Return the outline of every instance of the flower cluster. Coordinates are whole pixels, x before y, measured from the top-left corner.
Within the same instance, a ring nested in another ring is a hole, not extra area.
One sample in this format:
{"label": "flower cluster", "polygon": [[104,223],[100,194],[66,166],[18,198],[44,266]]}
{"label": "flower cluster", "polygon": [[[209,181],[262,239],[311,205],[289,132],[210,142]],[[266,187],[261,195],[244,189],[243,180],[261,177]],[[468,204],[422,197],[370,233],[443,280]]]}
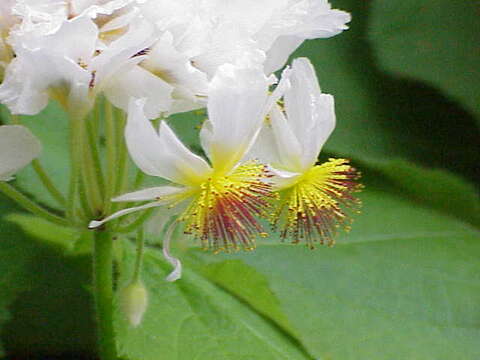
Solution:
{"label": "flower cluster", "polygon": [[267,75],[282,67],[290,54],[306,39],[332,36],[344,30],[350,18],[347,13],[331,9],[327,1],[321,0],[242,1],[196,0],[176,2],[160,0],[67,0],[63,1],[31,0],[5,0],[0,6],[0,67],[4,68],[5,78],[0,88],[0,101],[7,105],[13,113],[35,114],[44,108],[50,98],[56,99],[66,107],[88,109],[97,94],[102,93],[116,106],[127,111],[130,97],[147,99],[145,110],[147,117],[152,118],[165,114],[191,110],[206,106],[209,84],[219,66],[246,56],[263,67]]}
{"label": "flower cluster", "polygon": [[[352,195],[359,188],[357,171],[344,159],[332,159],[321,165],[316,165],[319,152],[336,125],[333,96],[321,93],[313,67],[306,58],[297,59],[283,71],[280,82],[273,73],[284,67],[290,55],[304,40],[331,37],[346,29],[350,14],[332,8],[327,0],[194,0],[176,1],[154,0],[5,0],[0,6],[0,101],[14,114],[32,115],[41,111],[51,99],[58,101],[73,118],[80,122],[91,111],[99,95],[126,113],[125,140],[131,158],[142,172],[170,181],[168,185],[139,190],[115,197],[114,202],[146,202],[117,212],[103,213],[100,220],[91,221],[89,228],[97,228],[109,221],[137,211],[160,206],[170,208],[184,226],[184,232],[197,238],[205,248],[218,252],[254,248],[256,235],[266,235],[259,219],[264,218],[280,229],[282,238],[298,242],[332,244],[337,227],[347,224],[348,209],[355,208],[358,202]],[[177,137],[164,119],[171,114],[192,110],[207,107],[208,117],[200,132],[201,143],[207,159],[191,152]],[[0,139],[4,148],[4,133],[17,132],[28,144],[21,164],[0,164],[1,175],[4,180],[38,154],[36,140],[22,127],[2,129]],[[181,263],[170,254],[168,234],[164,242],[164,255],[177,269],[167,278],[172,281],[181,276]],[[151,120],[161,118],[158,128]]]}

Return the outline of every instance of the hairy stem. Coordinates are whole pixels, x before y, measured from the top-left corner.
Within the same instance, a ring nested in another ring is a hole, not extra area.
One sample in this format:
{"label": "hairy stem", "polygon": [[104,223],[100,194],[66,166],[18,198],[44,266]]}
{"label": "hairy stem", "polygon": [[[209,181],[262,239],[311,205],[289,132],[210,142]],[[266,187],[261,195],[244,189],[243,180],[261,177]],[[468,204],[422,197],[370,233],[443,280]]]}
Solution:
{"label": "hairy stem", "polygon": [[69,222],[63,218],[51,213],[47,210],[31,200],[8,183],[2,181],[0,184],[0,190],[2,193],[16,202],[25,209],[34,214],[49,221],[60,225],[67,226],[69,225]]}
{"label": "hairy stem", "polygon": [[[75,208],[76,206],[77,192],[80,188],[79,183],[80,178],[81,152],[82,145],[79,136],[82,130],[81,128],[83,119],[72,114],[70,115],[70,139],[69,143],[70,147],[70,165],[71,165],[69,186],[67,202],[67,216],[74,224],[76,221],[76,213]],[[87,209],[85,209],[88,214]]]}
{"label": "hairy stem", "polygon": [[134,272],[132,282],[133,283],[139,282],[140,278],[140,274],[143,260],[144,248],[144,231],[142,226],[141,225],[138,229],[136,243],[137,247],[136,248],[136,258]]}
{"label": "hairy stem", "polygon": [[112,207],[111,199],[114,193],[117,175],[116,163],[117,155],[115,129],[115,122],[112,105],[107,101],[105,101],[105,126],[106,146],[107,166],[104,199],[104,214],[109,215],[111,211]]}
{"label": "hairy stem", "polygon": [[99,176],[95,161],[95,154],[93,153],[93,149],[89,142],[88,135],[88,117],[83,122],[79,136],[80,138],[82,149],[82,176],[87,192],[87,198],[91,211],[94,216],[97,216],[101,214],[103,206],[103,201],[101,191],[98,180]]}
{"label": "hairy stem", "polygon": [[[115,185],[115,189],[114,196],[121,194],[125,192],[128,180],[128,161],[127,150],[124,138],[124,130],[126,122],[125,115],[121,110],[117,109],[115,113],[115,127],[116,143],[117,155],[116,159],[117,177]],[[117,203],[112,205],[112,212],[117,210],[123,206],[119,203]]]}
{"label": "hairy stem", "polygon": [[88,145],[90,149],[94,168],[97,180],[99,186],[102,191],[105,187],[104,183],[103,172],[100,158],[99,143],[99,137],[98,124],[100,119],[98,117],[97,110],[98,106],[96,106],[94,114],[87,122],[87,127]]}
{"label": "hairy stem", "polygon": [[39,160],[35,158],[32,162],[32,166],[44,186],[47,190],[52,196],[60,205],[65,206],[66,204],[66,200],[62,193],[59,191],[51,179],[43,168]]}
{"label": "hairy stem", "polygon": [[113,316],[114,312],[113,305],[113,246],[112,233],[107,230],[103,229],[95,232],[94,241],[93,267],[94,277],[94,291],[97,325],[97,329],[98,349],[101,360],[117,360],[115,336],[113,322]]}

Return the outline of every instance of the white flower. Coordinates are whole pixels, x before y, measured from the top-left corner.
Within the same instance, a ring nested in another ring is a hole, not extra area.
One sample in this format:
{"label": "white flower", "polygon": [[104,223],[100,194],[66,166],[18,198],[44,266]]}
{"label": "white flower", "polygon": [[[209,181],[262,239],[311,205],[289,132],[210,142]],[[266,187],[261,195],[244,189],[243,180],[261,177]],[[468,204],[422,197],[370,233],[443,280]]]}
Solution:
{"label": "white flower", "polygon": [[330,95],[321,93],[313,67],[305,57],[294,61],[291,69],[286,69],[278,86],[279,92],[283,92],[283,101],[273,107],[249,156],[256,157],[270,165],[275,176],[274,181],[280,196],[273,221],[281,227],[283,238],[291,237],[295,243],[304,239],[311,247],[315,241],[333,243],[333,235],[338,224],[344,223],[347,217],[341,206],[355,205],[357,202],[351,194],[360,188],[355,181],[358,177],[356,170],[344,159],[330,159],[322,165],[315,165],[321,149],[335,127],[334,98]]}
{"label": "white flower", "polygon": [[[185,232],[193,234],[202,241],[203,246],[217,251],[241,248],[250,249],[254,247],[254,235],[262,230],[255,217],[262,212],[268,204],[267,199],[270,195],[270,185],[264,181],[268,175],[264,166],[254,161],[242,161],[259,131],[265,112],[268,94],[267,89],[268,79],[264,76],[261,68],[251,68],[225,64],[219,68],[210,85],[208,109],[209,120],[205,123],[201,133],[202,145],[210,160],[210,164],[200,157],[194,154],[183,145],[165,122],[161,122],[158,133],[145,116],[143,110],[144,100],[132,100],[125,135],[130,155],[139,168],[147,174],[170,180],[175,185],[150,188],[119,196],[113,201],[153,201],[144,205],[122,210],[100,221],[91,221],[90,228],[97,227],[110,220],[129,213],[147,208],[165,205],[176,207],[180,213],[179,220],[185,223]],[[178,268],[173,280],[180,276],[178,269],[180,262],[169,254],[170,235],[164,241],[165,256]]]}
{"label": "white flower", "polygon": [[150,118],[158,117],[162,113],[170,114],[205,107],[208,96],[208,85],[219,67],[245,56],[263,66],[267,75],[282,67],[289,55],[306,39],[332,36],[344,30],[351,17],[347,13],[332,9],[327,0],[266,0],[261,2],[249,0],[193,0],[178,2],[163,0],[74,0],[66,1],[20,0],[12,7],[17,23],[9,33],[9,46],[0,40],[0,54],[6,67],[15,52],[16,57],[7,68],[4,83],[0,88],[0,101],[6,104],[13,113],[35,114],[44,107],[49,98],[57,98],[64,106],[88,109],[97,94],[102,91],[114,105],[127,111],[129,97],[147,98],[146,115]]}
{"label": "white flower", "polygon": [[12,7],[14,3],[14,0],[4,0],[0,2],[0,84],[3,79],[4,68],[6,67],[13,57],[13,54],[6,40],[9,34],[11,28],[16,24],[18,19],[13,15],[12,11]]}
{"label": "white flower", "polygon": [[[304,40],[311,39],[328,38],[336,35],[349,28],[346,24],[350,22],[351,18],[350,14],[341,10],[333,9],[327,0],[285,0],[278,2],[279,5],[265,24],[255,35],[255,39],[259,44],[260,48],[267,52],[267,60],[265,64],[265,71],[268,73],[276,71],[284,66],[289,56],[302,44]],[[279,6],[281,2],[284,6]]]}
{"label": "white flower", "polygon": [[26,127],[18,125],[4,125],[0,127],[0,181],[6,181],[11,180],[13,175],[18,171],[27,165],[41,153],[41,145],[39,141]]}
{"label": "white flower", "polygon": [[339,10],[333,9],[327,0],[235,0],[231,1],[217,0],[206,0],[201,3],[205,9],[206,17],[215,23],[225,23],[232,28],[241,29],[256,44],[256,48],[266,53],[265,72],[269,74],[281,68],[295,49],[299,47],[305,39],[327,38],[336,35],[348,28],[346,24],[351,20],[350,14]]}
{"label": "white flower", "polygon": [[149,116],[154,117],[170,108],[172,87],[163,81],[147,74],[146,71],[136,65],[146,57],[138,54],[154,41],[152,25],[140,18],[132,22],[124,34],[100,50],[97,47],[99,40],[99,31],[96,24],[87,16],[82,16],[69,20],[64,20],[59,29],[51,34],[39,36],[30,32],[15,34],[13,45],[17,57],[8,66],[4,83],[0,87],[0,100],[9,107],[12,113],[35,115],[46,106],[50,98],[56,99],[69,110],[82,110],[86,113],[91,106],[96,95],[103,91],[109,100],[115,105],[126,110],[130,96],[148,97],[147,110]]}
{"label": "white flower", "polygon": [[270,74],[282,67],[291,53],[306,39],[331,37],[347,29],[346,23],[350,21],[350,15],[344,11],[333,10],[327,0],[266,0],[262,1],[242,0],[227,1],[223,0],[207,0],[174,2],[168,1],[151,0],[137,6],[142,15],[156,25],[160,40],[150,50],[146,60],[140,65],[174,86],[174,103],[172,113],[194,109],[205,105],[208,83],[220,65],[227,63],[235,63],[239,57],[247,57],[265,67],[265,73]]}

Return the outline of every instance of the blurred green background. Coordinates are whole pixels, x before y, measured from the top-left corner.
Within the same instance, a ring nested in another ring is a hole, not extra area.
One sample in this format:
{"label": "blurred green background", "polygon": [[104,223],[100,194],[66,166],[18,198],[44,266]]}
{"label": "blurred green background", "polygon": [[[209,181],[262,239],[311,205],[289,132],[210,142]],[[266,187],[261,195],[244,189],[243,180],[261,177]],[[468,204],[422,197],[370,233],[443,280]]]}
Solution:
{"label": "blurred green background", "polygon": [[[230,255],[213,255],[202,252],[179,234],[175,252],[184,261],[185,277],[174,285],[163,281],[169,270],[154,244],[148,251],[143,276],[151,298],[143,324],[137,329],[129,328],[119,313],[116,322],[121,356],[124,360],[301,359],[343,360],[386,359],[480,359],[480,203],[478,194],[480,153],[480,17],[480,5],[477,1],[417,0],[335,0],[332,6],[351,12],[353,17],[350,30],[332,39],[307,41],[294,56],[308,56],[316,67],[322,91],[335,95],[338,125],[320,157],[335,156],[348,157],[362,172],[366,188],[360,195],[364,205],[349,234],[342,234],[335,248],[319,247],[313,252],[304,247],[280,243],[275,235],[263,240],[255,252]],[[73,246],[71,240],[79,235],[29,216],[3,197],[0,203],[0,350],[8,359],[92,359],[94,344],[88,240]],[[24,120],[44,142],[43,164],[54,174],[59,187],[65,186],[68,163],[66,138],[67,122],[54,103],[39,116]],[[199,150],[197,125],[202,116],[187,113],[170,120],[175,130],[195,150]],[[33,173],[28,168],[19,174],[15,183],[47,205],[54,206]],[[117,268],[119,287],[130,276],[133,248],[125,240]]]}

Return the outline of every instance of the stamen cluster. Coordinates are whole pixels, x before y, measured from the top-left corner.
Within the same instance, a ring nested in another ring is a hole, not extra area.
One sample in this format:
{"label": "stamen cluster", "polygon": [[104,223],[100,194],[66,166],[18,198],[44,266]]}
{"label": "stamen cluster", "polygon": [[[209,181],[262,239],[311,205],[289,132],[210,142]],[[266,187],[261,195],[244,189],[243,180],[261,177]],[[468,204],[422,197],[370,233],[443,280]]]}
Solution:
{"label": "stamen cluster", "polygon": [[209,178],[198,187],[195,197],[185,212],[178,219],[186,222],[186,234],[192,234],[201,240],[204,249],[211,249],[215,252],[237,250],[253,250],[255,246],[255,238],[258,233],[265,235],[258,221],[258,217],[265,216],[270,205],[270,201],[273,197],[272,186],[267,179],[271,177],[266,166],[255,161],[251,161],[240,166],[228,175],[215,175]]}
{"label": "stamen cluster", "polygon": [[280,227],[282,239],[291,238],[294,244],[304,240],[310,248],[314,248],[314,243],[319,242],[322,246],[325,242],[328,246],[333,246],[335,242],[334,238],[339,227],[343,226],[349,231],[348,220],[350,219],[347,212],[351,210],[357,210],[361,203],[353,194],[361,189],[361,185],[356,182],[360,176],[359,172],[349,164],[348,160],[342,159],[330,159],[326,162],[313,167],[299,179],[295,185],[285,190],[280,192],[280,198],[272,220],[275,227]]}

